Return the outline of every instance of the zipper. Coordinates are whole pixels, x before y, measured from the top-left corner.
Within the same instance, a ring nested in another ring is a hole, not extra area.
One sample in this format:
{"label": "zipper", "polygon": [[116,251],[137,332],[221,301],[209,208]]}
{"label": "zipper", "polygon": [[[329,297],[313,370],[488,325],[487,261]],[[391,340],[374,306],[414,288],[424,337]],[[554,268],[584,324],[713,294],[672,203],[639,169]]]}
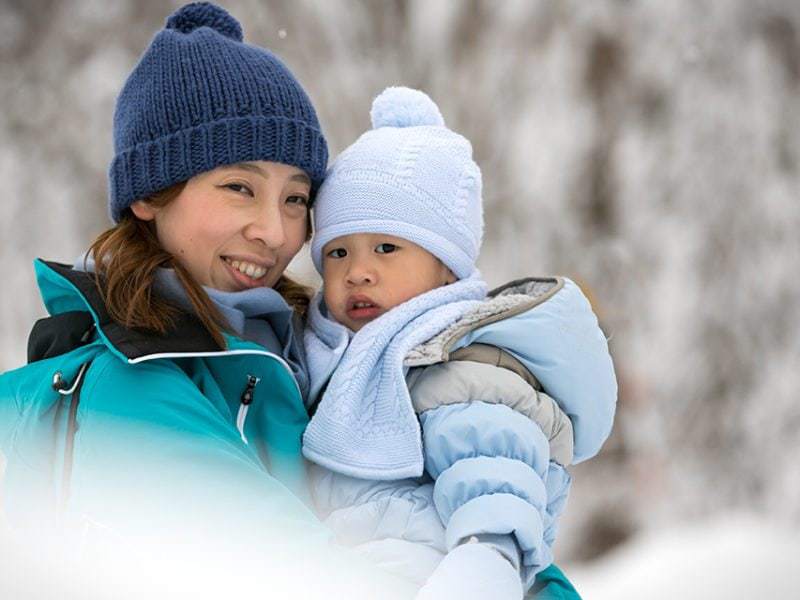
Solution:
{"label": "zipper", "polygon": [[253,375],[248,374],[247,379],[247,383],[244,391],[241,396],[238,414],[236,424],[242,440],[245,444],[249,444],[244,432],[245,422],[249,408],[253,401],[255,387],[260,382],[260,378]]}
{"label": "zipper", "polygon": [[84,375],[91,363],[90,361],[83,364],[80,369],[72,386],[68,389],[57,389],[58,393],[65,396],[70,395],[70,402],[68,416],[61,486],[61,510],[65,509],[70,495],[70,488],[73,462],[75,437],[79,426],[77,422],[77,413],[80,401],[80,393],[84,380]]}

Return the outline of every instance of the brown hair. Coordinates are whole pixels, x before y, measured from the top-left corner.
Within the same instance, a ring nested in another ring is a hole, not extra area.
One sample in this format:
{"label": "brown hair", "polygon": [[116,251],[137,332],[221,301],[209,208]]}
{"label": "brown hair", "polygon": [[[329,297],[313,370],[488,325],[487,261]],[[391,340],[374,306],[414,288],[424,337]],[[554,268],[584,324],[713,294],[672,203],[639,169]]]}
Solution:
{"label": "brown hair", "polygon": [[[159,245],[154,222],[140,220],[128,209],[116,225],[100,234],[90,246],[89,253],[95,261],[95,282],[111,318],[125,327],[143,329],[165,334],[174,326],[174,321],[180,309],[152,291],[157,269],[163,267],[172,268],[185,291],[195,313],[214,340],[222,348],[226,347],[222,332],[230,330],[230,326],[203,289],[176,258]],[[311,289],[282,275],[274,287],[298,314],[304,315],[313,293]],[[152,195],[145,200],[156,208],[166,206],[178,196],[186,185],[184,181]],[[306,242],[311,236],[310,218],[308,223]]]}

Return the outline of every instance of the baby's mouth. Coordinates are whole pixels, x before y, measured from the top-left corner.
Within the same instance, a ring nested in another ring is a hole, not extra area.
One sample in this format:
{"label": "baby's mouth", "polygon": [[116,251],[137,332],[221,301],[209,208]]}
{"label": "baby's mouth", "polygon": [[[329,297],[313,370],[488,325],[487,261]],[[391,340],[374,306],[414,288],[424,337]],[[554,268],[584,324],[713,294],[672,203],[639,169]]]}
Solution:
{"label": "baby's mouth", "polygon": [[348,301],[346,313],[349,318],[356,321],[366,320],[370,320],[380,315],[382,311],[380,306],[368,299],[364,298],[358,298],[360,299]]}

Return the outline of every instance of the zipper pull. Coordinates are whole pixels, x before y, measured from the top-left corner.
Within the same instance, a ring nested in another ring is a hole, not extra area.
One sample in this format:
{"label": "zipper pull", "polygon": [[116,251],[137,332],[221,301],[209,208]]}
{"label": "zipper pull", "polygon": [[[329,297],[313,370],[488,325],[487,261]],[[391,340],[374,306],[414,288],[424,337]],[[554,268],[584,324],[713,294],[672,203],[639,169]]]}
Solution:
{"label": "zipper pull", "polygon": [[245,421],[249,407],[253,400],[254,389],[259,382],[261,378],[248,374],[247,385],[240,399],[240,405],[237,417],[237,428],[244,443],[249,444],[244,432]]}
{"label": "zipper pull", "polygon": [[251,404],[253,400],[253,395],[255,387],[261,379],[252,375],[248,375],[248,380],[247,385],[241,397],[241,403],[245,405]]}

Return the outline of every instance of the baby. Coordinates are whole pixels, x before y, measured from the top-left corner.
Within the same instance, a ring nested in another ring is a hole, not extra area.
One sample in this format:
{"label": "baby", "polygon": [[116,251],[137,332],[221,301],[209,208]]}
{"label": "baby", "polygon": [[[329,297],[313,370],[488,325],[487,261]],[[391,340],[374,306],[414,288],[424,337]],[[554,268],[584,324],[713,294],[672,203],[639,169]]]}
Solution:
{"label": "baby", "polygon": [[616,401],[616,382],[606,340],[586,299],[573,282],[563,278],[533,278],[514,281],[489,293],[476,268],[483,228],[481,175],[468,140],[446,128],[438,108],[424,93],[406,88],[389,88],[375,99],[371,112],[373,127],[342,153],[331,168],[315,202],[312,257],[323,278],[323,290],[311,301],[305,338],[311,382],[312,419],[304,435],[304,454],[312,463],[312,491],[318,512],[343,543],[358,547],[380,565],[422,585],[418,598],[520,598],[535,587],[536,575],[551,564],[557,518],[563,509],[571,480],[565,467],[596,455],[610,432]]}

